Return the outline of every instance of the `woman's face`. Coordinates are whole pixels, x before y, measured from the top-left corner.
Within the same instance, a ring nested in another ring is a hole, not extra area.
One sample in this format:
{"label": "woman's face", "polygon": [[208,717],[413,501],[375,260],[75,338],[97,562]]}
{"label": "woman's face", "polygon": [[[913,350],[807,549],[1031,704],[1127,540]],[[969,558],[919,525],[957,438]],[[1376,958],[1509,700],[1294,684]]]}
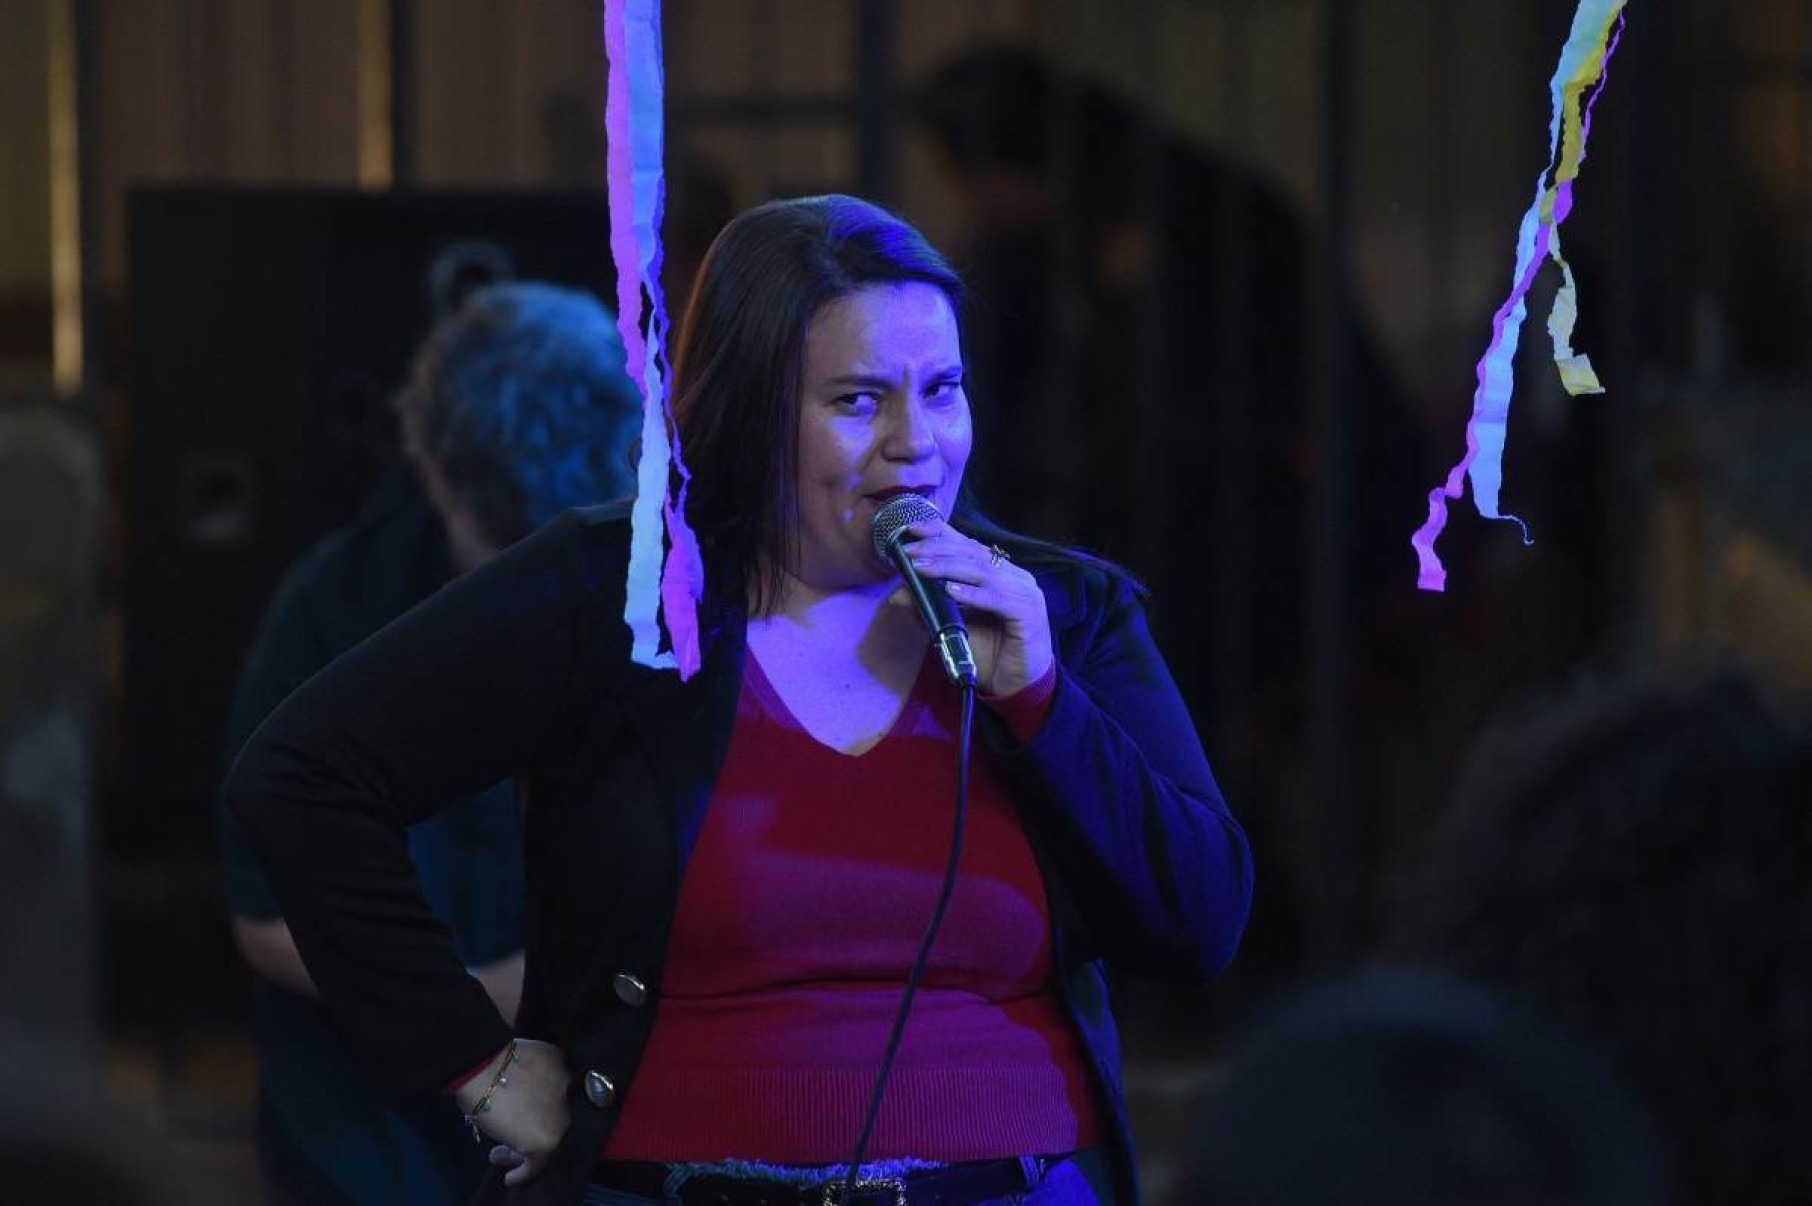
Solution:
{"label": "woman's face", "polygon": [[805,584],[826,590],[888,581],[894,574],[873,552],[869,525],[878,506],[901,492],[921,493],[948,517],[955,503],[971,448],[972,432],[955,314],[944,292],[930,283],[910,282],[866,287],[828,303],[810,320],[805,338],[798,454],[798,563],[792,570]]}

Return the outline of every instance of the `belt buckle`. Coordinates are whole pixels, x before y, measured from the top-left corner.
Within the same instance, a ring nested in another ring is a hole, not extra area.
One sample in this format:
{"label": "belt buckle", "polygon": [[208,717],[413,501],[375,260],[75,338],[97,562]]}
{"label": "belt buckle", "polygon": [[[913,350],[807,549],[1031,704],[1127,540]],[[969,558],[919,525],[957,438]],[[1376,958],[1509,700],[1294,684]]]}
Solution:
{"label": "belt buckle", "polygon": [[[877,1189],[891,1189],[894,1194],[893,1206],[907,1206],[906,1180],[902,1177],[869,1179],[857,1177],[852,1187],[855,1192]],[[844,1179],[839,1179],[823,1186],[821,1206],[846,1206],[841,1196],[847,1183]]]}

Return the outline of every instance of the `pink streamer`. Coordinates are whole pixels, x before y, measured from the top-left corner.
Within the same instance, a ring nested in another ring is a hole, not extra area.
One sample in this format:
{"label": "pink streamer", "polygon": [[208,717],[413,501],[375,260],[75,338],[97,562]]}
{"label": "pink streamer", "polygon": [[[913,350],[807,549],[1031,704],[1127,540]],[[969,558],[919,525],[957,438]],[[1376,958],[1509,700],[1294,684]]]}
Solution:
{"label": "pink streamer", "polygon": [[[669,323],[659,277],[663,256],[659,233],[664,202],[661,46],[659,0],[605,0],[604,27],[608,66],[606,120],[610,240],[617,276],[618,327],[626,350],[626,369],[643,393],[643,421],[623,619],[632,632],[632,659],[654,668],[677,668],[683,681],[697,672],[701,661],[697,608],[703,593],[704,572],[697,541],[683,518],[688,475],[679,451],[667,390],[670,375],[664,345]],[[670,652],[660,650],[662,619],[670,642]]]}

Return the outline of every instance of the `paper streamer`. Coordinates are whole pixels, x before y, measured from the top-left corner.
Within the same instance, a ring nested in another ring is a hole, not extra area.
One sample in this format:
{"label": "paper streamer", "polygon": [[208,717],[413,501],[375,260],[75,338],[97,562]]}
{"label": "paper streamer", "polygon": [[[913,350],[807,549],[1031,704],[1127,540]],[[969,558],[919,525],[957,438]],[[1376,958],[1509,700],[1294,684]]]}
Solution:
{"label": "paper streamer", "polygon": [[[617,280],[617,323],[626,352],[626,371],[642,392],[643,415],[624,617],[632,635],[632,659],[654,669],[677,669],[683,681],[696,673],[700,663],[697,610],[705,577],[697,543],[683,516],[689,476],[678,451],[668,397],[665,339],[669,326],[660,280],[662,253],[659,234],[664,203],[663,152],[663,86],[659,0],[606,0],[604,11],[607,82],[606,119],[610,239]],[[662,619],[669,639],[669,651],[660,650]]]}
{"label": "paper streamer", "polygon": [[1559,228],[1572,209],[1574,182],[1585,159],[1593,108],[1608,79],[1608,68],[1622,33],[1626,0],[1581,0],[1549,90],[1553,98],[1549,163],[1538,179],[1535,198],[1520,224],[1511,292],[1494,316],[1490,344],[1477,366],[1473,411],[1466,431],[1466,452],[1439,487],[1430,492],[1428,518],[1410,540],[1419,561],[1419,589],[1444,591],[1446,573],[1433,545],[1446,524],[1448,500],[1460,499],[1465,481],[1470,478],[1474,505],[1483,518],[1509,520],[1522,526],[1525,543],[1531,543],[1526,526],[1514,516],[1501,514],[1498,507],[1509,406],[1514,386],[1514,360],[1526,311],[1526,296],[1545,259],[1556,261],[1564,275],[1547,323],[1563,387],[1573,396],[1604,391],[1587,356],[1574,352],[1570,343],[1577,312],[1577,292],[1572,270],[1560,251]]}

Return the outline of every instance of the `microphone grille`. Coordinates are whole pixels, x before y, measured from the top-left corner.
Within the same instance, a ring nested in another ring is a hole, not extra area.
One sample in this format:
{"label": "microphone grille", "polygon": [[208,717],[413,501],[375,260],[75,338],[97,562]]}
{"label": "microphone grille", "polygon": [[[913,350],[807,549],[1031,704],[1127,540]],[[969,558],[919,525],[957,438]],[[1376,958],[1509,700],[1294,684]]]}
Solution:
{"label": "microphone grille", "polygon": [[900,532],[911,524],[943,518],[937,507],[920,495],[907,493],[894,496],[878,507],[871,521],[871,538],[877,554],[884,560],[888,560],[890,548]]}

